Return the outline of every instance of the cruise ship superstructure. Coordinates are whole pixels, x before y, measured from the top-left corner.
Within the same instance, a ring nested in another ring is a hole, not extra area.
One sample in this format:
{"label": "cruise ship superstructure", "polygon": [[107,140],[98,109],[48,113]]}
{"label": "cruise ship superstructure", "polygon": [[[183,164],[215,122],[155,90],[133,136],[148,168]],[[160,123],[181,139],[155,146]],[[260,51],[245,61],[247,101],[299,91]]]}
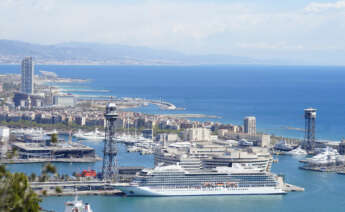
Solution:
{"label": "cruise ship superstructure", "polygon": [[188,196],[211,195],[257,195],[284,194],[286,193],[282,190],[283,182],[282,178],[269,172],[264,171],[251,167],[245,167],[240,165],[236,165],[232,167],[218,167],[214,169],[187,170],[177,163],[177,165],[159,166],[153,169],[143,169],[129,185],[117,186],[117,188],[129,196]]}
{"label": "cruise ship superstructure", "polygon": [[212,169],[221,166],[232,167],[233,164],[238,164],[252,166],[256,168],[260,169],[264,171],[270,171],[272,165],[273,159],[269,152],[264,148],[260,148],[254,147],[239,149],[231,148],[227,148],[223,146],[217,145],[198,145],[194,147],[188,142],[180,142],[172,144],[165,148],[157,149],[154,153],[154,162],[156,167],[161,164],[168,165],[173,165],[177,163],[183,164],[188,163],[191,169]]}

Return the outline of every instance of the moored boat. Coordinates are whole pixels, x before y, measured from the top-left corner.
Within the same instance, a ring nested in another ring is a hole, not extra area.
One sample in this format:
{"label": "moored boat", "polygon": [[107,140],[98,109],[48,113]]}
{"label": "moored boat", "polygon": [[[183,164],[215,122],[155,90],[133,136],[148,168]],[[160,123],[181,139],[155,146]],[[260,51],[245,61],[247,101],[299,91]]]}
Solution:
{"label": "moored boat", "polygon": [[78,200],[78,196],[75,196],[75,199],[72,201],[67,201],[65,204],[65,208],[64,212],[93,212],[91,208],[90,204],[86,203],[84,204],[82,200]]}

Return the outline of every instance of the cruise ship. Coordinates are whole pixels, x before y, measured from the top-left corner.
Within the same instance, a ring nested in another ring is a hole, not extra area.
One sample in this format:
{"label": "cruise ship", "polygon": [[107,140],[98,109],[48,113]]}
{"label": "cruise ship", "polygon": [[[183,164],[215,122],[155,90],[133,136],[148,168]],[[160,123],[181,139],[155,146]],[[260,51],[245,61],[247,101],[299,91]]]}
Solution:
{"label": "cruise ship", "polygon": [[158,167],[151,169],[143,169],[129,185],[115,186],[129,196],[188,196],[211,195],[258,195],[281,194],[287,193],[282,188],[284,184],[282,178],[274,174],[250,167],[243,167],[239,165],[231,167],[219,167],[209,170],[188,170],[188,171],[178,164],[177,165],[173,165]]}

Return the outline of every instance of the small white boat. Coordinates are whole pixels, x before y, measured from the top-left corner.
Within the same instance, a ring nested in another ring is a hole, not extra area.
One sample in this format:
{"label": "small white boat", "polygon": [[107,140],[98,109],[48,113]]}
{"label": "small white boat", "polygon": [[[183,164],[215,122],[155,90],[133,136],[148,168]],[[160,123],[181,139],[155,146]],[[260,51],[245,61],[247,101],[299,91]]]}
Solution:
{"label": "small white boat", "polygon": [[67,201],[65,204],[65,208],[64,212],[93,212],[91,208],[90,204],[86,203],[84,204],[82,200],[78,200],[78,196],[75,196],[75,199],[72,201]]}

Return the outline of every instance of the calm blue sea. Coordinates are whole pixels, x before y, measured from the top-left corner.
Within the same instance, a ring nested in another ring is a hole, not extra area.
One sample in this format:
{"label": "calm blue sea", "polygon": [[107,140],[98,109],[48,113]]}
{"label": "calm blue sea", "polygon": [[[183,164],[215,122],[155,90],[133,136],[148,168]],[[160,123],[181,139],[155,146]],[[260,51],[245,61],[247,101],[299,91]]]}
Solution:
{"label": "calm blue sea", "polygon": [[[318,109],[317,126],[317,137],[321,139],[340,140],[345,136],[345,99],[343,93],[345,89],[345,67],[292,66],[163,66],[48,66],[36,65],[36,73],[40,70],[53,71],[64,77],[91,79],[89,83],[73,85],[75,87],[91,89],[103,89],[110,90],[112,95],[120,97],[137,97],[153,99],[162,99],[173,103],[177,106],[186,108],[186,111],[179,111],[175,113],[198,113],[221,116],[223,119],[215,120],[227,123],[242,124],[243,116],[252,115],[257,116],[257,126],[260,131],[268,132],[280,135],[287,135],[297,137],[304,137],[302,132],[283,129],[287,127],[304,128],[303,110],[308,107],[314,107]],[[20,67],[13,65],[6,66],[2,65],[0,69],[0,73],[20,73]],[[140,108],[139,111],[150,113],[160,113],[159,108],[153,107]],[[97,95],[101,93],[90,93]],[[69,87],[72,85],[63,85]]]}
{"label": "calm blue sea", "polygon": [[[345,89],[345,67],[287,66],[130,66],[45,66],[37,65],[36,70],[53,71],[63,77],[93,79],[86,84],[74,84],[73,88],[100,89],[110,90],[110,94],[120,97],[136,97],[154,99],[163,99],[187,110],[174,113],[198,113],[221,116],[220,122],[228,123],[241,124],[244,116],[253,115],[257,117],[257,126],[260,131],[281,135],[297,137],[304,137],[302,132],[283,129],[287,127],[304,128],[303,109],[310,107],[318,108],[317,127],[317,137],[321,139],[340,140],[345,136],[345,99],[343,93]],[[285,156],[279,158],[279,163],[274,165],[273,171],[277,173],[284,173],[288,182],[307,188],[305,192],[299,193],[293,193],[283,196],[240,196],[218,197],[164,198],[133,198],[90,196],[81,198],[90,203],[97,212],[118,211],[227,211],[258,211],[262,212],[285,211],[345,211],[345,179],[342,175],[302,171],[298,169],[299,163],[297,158]],[[135,153],[126,153],[124,146],[120,146],[121,151],[119,161],[122,166],[132,165],[149,167],[153,165],[152,156],[141,156]],[[57,164],[61,173],[70,173],[88,168],[100,168],[100,163],[94,164]],[[64,201],[73,197],[53,197],[45,198],[42,204],[44,208],[62,211]],[[19,165],[9,167],[13,171],[40,172],[41,164]],[[0,67],[0,73],[20,73],[20,66],[8,65]],[[153,106],[141,108],[135,110],[149,113],[168,113]],[[86,143],[92,146],[101,154],[102,143]],[[71,85],[60,85],[70,87]]]}

